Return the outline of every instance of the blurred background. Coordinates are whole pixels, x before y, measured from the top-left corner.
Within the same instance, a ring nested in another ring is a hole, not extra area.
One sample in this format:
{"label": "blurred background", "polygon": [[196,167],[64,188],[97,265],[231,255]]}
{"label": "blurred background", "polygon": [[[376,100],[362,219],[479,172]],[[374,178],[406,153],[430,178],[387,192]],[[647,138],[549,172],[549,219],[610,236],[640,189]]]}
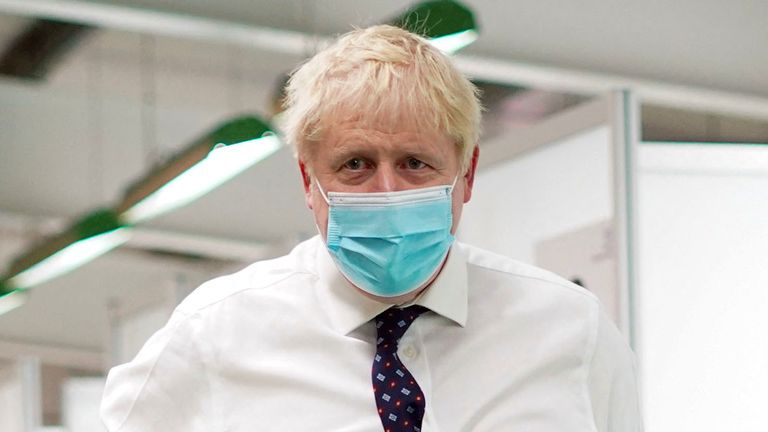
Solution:
{"label": "blurred background", "polygon": [[[282,87],[289,72],[334,37],[358,25],[421,23],[421,30],[441,29],[454,22],[465,46],[453,54],[457,66],[482,89],[485,112],[480,164],[474,198],[465,208],[459,239],[554,271],[594,291],[636,351],[647,431],[763,431],[768,423],[768,342],[762,329],[768,328],[768,43],[768,3],[758,0],[518,2],[495,0],[441,1],[181,0],[0,0],[0,431],[103,431],[97,410],[107,370],[131,359],[150,335],[164,324],[176,304],[205,280],[284,253],[317,231],[305,207],[298,169],[290,150],[281,144],[278,125]],[[446,42],[447,33],[430,35],[436,44]]]}

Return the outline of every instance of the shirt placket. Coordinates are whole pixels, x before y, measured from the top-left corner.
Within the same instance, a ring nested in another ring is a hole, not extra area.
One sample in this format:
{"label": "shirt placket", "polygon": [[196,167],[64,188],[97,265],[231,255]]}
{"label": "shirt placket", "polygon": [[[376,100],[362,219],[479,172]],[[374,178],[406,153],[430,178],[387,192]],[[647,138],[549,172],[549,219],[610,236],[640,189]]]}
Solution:
{"label": "shirt placket", "polygon": [[432,386],[431,373],[425,348],[422,330],[431,318],[425,314],[415,321],[401,339],[398,348],[398,356],[400,360],[411,373],[419,384],[419,386],[424,394],[425,402],[425,412],[421,429],[422,432],[438,432],[440,429],[437,424],[432,406],[434,400]]}

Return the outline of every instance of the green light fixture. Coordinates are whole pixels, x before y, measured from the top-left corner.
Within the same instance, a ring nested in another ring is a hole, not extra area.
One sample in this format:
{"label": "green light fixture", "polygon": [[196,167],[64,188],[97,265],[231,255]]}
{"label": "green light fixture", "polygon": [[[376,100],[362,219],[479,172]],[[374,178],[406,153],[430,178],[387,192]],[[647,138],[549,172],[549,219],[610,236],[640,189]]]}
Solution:
{"label": "green light fixture", "polygon": [[89,214],[76,222],[60,234],[45,239],[14,260],[11,264],[8,277],[3,280],[3,288],[8,295],[38,285],[72,270],[104,254],[127,241],[129,237],[129,229],[119,221],[116,213],[111,210],[102,209]]}
{"label": "green light fixture", "polygon": [[116,209],[121,221],[131,224],[143,222],[159,215],[188,204],[219,186],[280,149],[282,144],[268,123],[254,116],[245,116],[225,123],[189,146],[129,188]]}
{"label": "green light fixture", "polygon": [[437,0],[422,2],[412,7],[389,23],[425,37],[437,48],[447,54],[452,54],[475,41],[478,37],[478,28],[472,11],[460,2],[449,0]]}

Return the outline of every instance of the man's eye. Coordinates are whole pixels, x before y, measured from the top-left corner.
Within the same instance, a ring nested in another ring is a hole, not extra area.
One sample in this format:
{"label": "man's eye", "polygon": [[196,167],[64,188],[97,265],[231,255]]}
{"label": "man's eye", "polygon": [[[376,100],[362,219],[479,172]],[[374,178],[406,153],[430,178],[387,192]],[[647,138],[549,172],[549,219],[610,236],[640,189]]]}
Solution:
{"label": "man's eye", "polygon": [[365,168],[366,162],[361,158],[354,158],[345,162],[344,166],[346,169],[355,170],[359,170]]}
{"label": "man's eye", "polygon": [[406,165],[408,169],[415,170],[421,169],[425,167],[426,165],[425,163],[417,159],[413,158],[409,158],[406,162]]}

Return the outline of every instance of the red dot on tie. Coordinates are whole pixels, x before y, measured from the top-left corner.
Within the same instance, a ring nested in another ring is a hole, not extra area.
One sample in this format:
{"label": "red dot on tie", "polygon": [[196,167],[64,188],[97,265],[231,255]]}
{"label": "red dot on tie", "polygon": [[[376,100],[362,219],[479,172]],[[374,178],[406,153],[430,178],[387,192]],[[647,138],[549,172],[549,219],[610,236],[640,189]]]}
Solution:
{"label": "red dot on tie", "polygon": [[391,363],[389,362],[387,362],[385,366],[388,367],[390,367]]}
{"label": "red dot on tie", "polygon": [[400,406],[401,402],[402,401],[397,400],[399,401],[396,401],[396,406]]}
{"label": "red dot on tie", "polygon": [[421,396],[416,396],[416,400],[419,401],[421,401]]}
{"label": "red dot on tie", "polygon": [[395,387],[396,383],[393,381],[392,383],[391,381],[390,387]]}
{"label": "red dot on tie", "polygon": [[409,424],[408,420],[407,422],[406,420],[404,423],[404,426],[408,426]]}
{"label": "red dot on tie", "polygon": [[379,414],[383,413],[383,409],[381,408],[378,409]]}

